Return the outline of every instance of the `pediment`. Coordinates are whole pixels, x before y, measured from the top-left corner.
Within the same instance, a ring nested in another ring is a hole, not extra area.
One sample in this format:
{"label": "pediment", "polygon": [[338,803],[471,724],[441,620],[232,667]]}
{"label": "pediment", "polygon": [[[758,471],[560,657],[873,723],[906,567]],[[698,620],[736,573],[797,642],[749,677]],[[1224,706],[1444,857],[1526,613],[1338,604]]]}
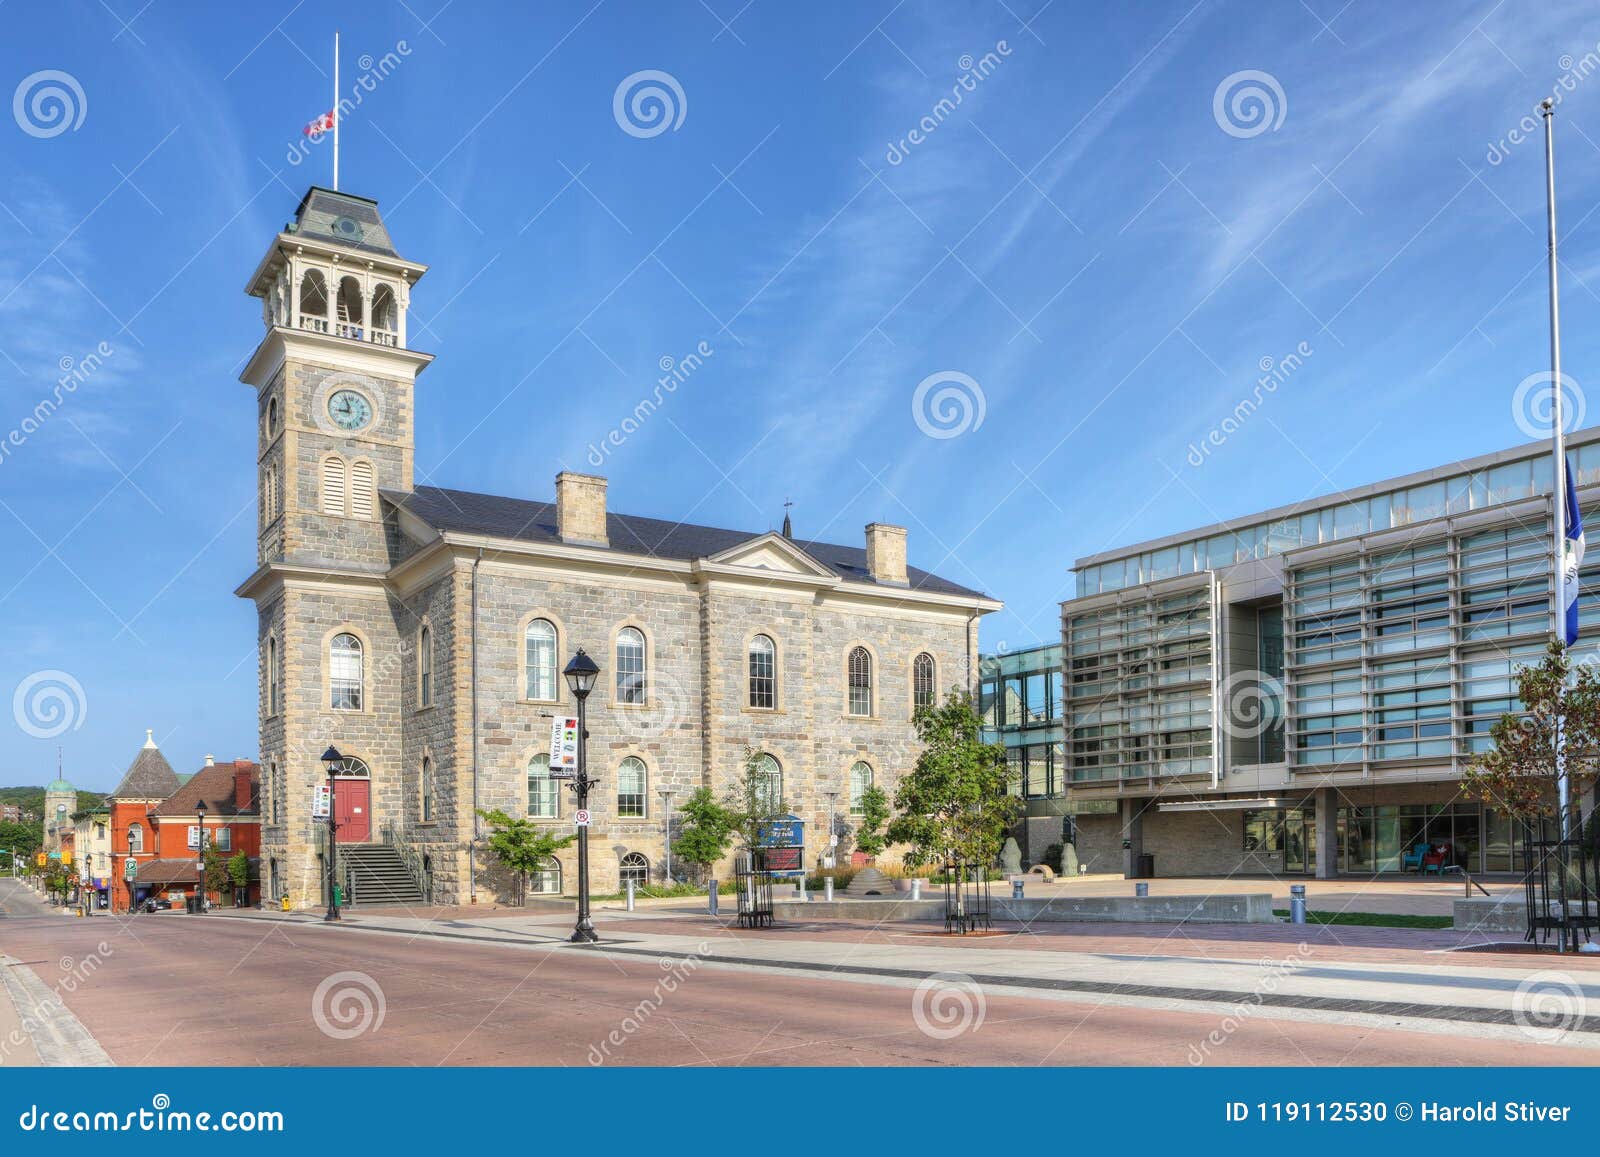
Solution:
{"label": "pediment", "polygon": [[707,561],[715,564],[821,578],[835,578],[834,573],[788,539],[775,532],[768,532],[712,556]]}

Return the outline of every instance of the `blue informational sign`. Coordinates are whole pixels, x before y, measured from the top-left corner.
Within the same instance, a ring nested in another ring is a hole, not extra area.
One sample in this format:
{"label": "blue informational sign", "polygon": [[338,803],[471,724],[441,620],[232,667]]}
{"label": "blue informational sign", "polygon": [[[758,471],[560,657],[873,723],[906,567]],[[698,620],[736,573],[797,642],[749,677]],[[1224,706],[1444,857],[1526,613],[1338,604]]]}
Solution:
{"label": "blue informational sign", "polygon": [[804,821],[791,814],[769,821],[760,828],[758,840],[759,846],[768,848],[794,846],[804,846]]}

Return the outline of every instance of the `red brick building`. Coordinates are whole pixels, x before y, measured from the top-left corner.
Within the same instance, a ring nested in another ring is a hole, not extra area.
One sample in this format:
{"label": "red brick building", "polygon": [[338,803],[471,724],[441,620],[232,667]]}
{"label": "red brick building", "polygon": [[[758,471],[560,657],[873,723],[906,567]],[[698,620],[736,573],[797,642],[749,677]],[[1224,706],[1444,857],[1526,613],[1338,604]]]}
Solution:
{"label": "red brick building", "polygon": [[[147,866],[159,857],[155,826],[150,813],[179,789],[179,778],[153,740],[153,732],[147,731],[147,740],[121,781],[105,801],[110,812],[112,869],[111,876],[112,910],[127,913],[153,891],[143,878]],[[127,869],[129,859],[136,864],[136,872],[130,880]]]}
{"label": "red brick building", "polygon": [[[139,870],[139,883],[150,887],[152,894],[166,896],[176,904],[196,890],[200,857],[200,831],[204,831],[205,843],[216,847],[224,862],[242,853],[249,859],[249,880],[245,894],[231,897],[249,906],[259,900],[260,815],[259,806],[260,780],[258,764],[244,759],[216,764],[209,755],[205,766],[188,778],[173,794],[149,814],[156,827],[159,857]],[[222,899],[214,886],[208,893],[213,904]],[[203,822],[199,809],[204,802]]]}

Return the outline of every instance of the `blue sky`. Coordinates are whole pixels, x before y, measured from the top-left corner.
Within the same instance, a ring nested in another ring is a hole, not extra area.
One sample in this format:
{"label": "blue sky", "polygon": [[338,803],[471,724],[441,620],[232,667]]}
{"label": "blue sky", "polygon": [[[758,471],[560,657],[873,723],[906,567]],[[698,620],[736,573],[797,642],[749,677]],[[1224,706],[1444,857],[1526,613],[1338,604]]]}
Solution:
{"label": "blue sky", "polygon": [[[1516,384],[1547,366],[1542,144],[1508,139],[1542,96],[1557,89],[1565,367],[1581,385],[1591,374],[1600,308],[1600,13],[1591,4],[1155,3],[1111,7],[1036,0],[505,4],[393,3],[220,6],[176,0],[6,5],[0,95],[24,93],[0,124],[0,443],[57,390],[62,367],[109,349],[46,419],[0,453],[0,692],[68,690],[67,725],[0,726],[0,782],[43,782],[63,744],[69,779],[109,788],[151,727],[178,769],[256,752],[254,610],[230,593],[253,566],[254,404],[236,375],[262,332],[245,280],[308,184],[329,182],[328,148],[291,164],[301,126],[329,106],[332,30],[342,29],[347,92],[368,58],[396,60],[343,125],[342,187],[378,199],[402,254],[433,266],[414,297],[411,344],[439,355],[419,386],[418,480],[546,499],[559,468],[595,469],[590,452],[654,387],[660,364],[707,344],[713,355],[603,462],[614,510],[761,530],[776,526],[790,497],[798,535],[853,543],[872,519],[908,526],[911,561],[1006,600],[983,628],[986,649],[1053,639],[1077,556],[1524,441],[1510,407]],[[1196,467],[1187,458],[1274,362],[1303,346],[1311,353],[1255,414]],[[674,127],[618,121],[613,99],[623,79],[646,70],[673,78]],[[982,402],[955,437],[912,410],[920,382]],[[27,99],[43,86],[67,92],[70,128]]]}

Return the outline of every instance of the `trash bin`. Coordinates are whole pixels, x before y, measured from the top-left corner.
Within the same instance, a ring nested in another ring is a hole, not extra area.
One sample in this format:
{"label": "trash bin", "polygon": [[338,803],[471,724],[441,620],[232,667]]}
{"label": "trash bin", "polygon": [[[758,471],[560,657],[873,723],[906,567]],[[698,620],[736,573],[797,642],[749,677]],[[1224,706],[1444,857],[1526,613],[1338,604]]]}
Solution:
{"label": "trash bin", "polygon": [[1153,853],[1140,853],[1137,858],[1135,878],[1150,879],[1155,877],[1155,857]]}
{"label": "trash bin", "polygon": [[197,908],[197,899],[193,894],[185,896],[185,913],[190,914],[196,913]]}

